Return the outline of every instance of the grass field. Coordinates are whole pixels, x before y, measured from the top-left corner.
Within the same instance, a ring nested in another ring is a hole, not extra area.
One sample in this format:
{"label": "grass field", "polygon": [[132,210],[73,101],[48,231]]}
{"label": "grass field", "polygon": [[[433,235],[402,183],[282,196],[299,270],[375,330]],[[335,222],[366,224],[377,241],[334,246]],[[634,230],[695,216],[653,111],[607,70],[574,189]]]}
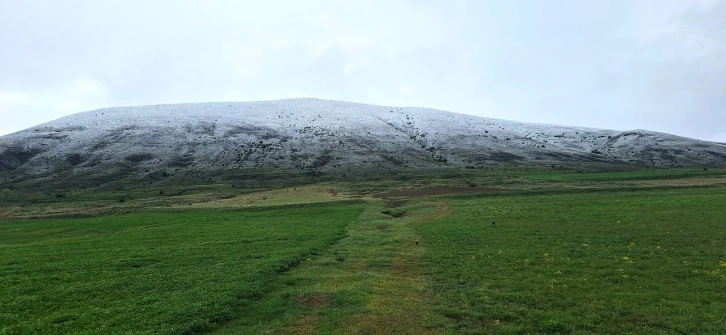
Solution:
{"label": "grass field", "polygon": [[[726,196],[723,170],[664,170],[615,173],[515,172],[511,174],[473,174],[429,180],[331,183],[234,195],[222,186],[207,186],[207,190],[174,196],[147,196],[125,202],[109,214],[89,218],[0,221],[0,334],[53,333],[84,333],[351,334],[726,334]],[[79,208],[104,207],[113,194],[95,200],[88,193],[44,203],[24,203],[17,195],[0,208],[13,208],[18,217],[79,213]],[[438,187],[443,185],[481,187],[481,191],[458,194],[411,196],[382,199],[371,196],[390,189]]]}
{"label": "grass field", "polygon": [[21,222],[2,222],[0,230],[0,334],[137,333],[187,333],[208,330],[212,323],[226,320],[233,316],[233,311],[264,293],[271,278],[301,261],[304,255],[323,249],[342,236],[345,226],[360,214],[361,205],[326,205],[247,212],[192,211],[172,213],[152,213],[82,219]]}
{"label": "grass field", "polygon": [[543,196],[522,196],[451,200],[452,215],[427,225],[415,227],[427,243],[426,263],[431,273],[432,299],[436,310],[453,322],[444,329],[464,333],[566,333],[591,334],[616,333],[643,334],[675,333],[684,334],[726,334],[726,211],[722,205],[726,195],[725,189],[604,193]]}

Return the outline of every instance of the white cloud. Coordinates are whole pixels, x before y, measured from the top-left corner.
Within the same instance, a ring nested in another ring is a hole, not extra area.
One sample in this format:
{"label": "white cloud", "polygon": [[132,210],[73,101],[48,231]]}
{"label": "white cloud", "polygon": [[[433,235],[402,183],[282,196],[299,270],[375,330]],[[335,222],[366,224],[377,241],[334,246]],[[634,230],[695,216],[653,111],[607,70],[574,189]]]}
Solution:
{"label": "white cloud", "polygon": [[722,132],[720,133],[719,133],[709,136],[706,140],[723,143],[726,143],[726,132]]}
{"label": "white cloud", "polygon": [[726,97],[726,0],[640,0],[584,1],[408,0],[334,1],[330,0],[230,1],[163,0],[155,1],[0,1],[0,93],[0,109],[7,128],[16,130],[66,114],[104,106],[219,100],[258,100],[305,96],[379,104],[414,105],[500,118],[620,129],[645,128],[704,138],[716,135],[725,119]]}
{"label": "white cloud", "polygon": [[5,107],[23,105],[29,104],[31,101],[30,97],[26,94],[18,92],[4,92],[0,91],[0,108]]}
{"label": "white cloud", "polygon": [[58,86],[46,88],[30,94],[14,92],[0,92],[0,109],[3,121],[0,127],[0,135],[6,134],[36,125],[69,114],[92,109],[101,108],[107,106],[106,93],[102,86],[92,79],[82,77]]}

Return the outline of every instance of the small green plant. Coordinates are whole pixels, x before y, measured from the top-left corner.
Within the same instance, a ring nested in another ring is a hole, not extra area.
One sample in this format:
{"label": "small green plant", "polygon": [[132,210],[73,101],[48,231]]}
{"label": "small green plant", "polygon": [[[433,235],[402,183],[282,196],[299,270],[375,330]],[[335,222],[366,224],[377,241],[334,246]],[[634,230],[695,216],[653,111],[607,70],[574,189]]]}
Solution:
{"label": "small green plant", "polygon": [[557,320],[550,319],[550,320],[545,321],[542,326],[542,330],[543,330],[548,333],[566,333],[570,332],[568,326],[564,323]]}

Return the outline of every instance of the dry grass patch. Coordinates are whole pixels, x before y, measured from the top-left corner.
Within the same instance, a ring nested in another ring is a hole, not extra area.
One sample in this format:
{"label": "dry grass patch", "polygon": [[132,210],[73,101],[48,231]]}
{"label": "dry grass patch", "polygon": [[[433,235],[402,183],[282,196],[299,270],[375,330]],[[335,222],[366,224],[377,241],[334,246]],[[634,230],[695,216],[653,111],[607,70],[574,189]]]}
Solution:
{"label": "dry grass patch", "polygon": [[310,203],[327,202],[339,200],[352,199],[353,196],[339,193],[336,189],[330,186],[322,185],[313,185],[280,189],[247,194],[227,199],[222,199],[193,204],[191,207],[196,208],[219,208],[242,207],[280,205]]}

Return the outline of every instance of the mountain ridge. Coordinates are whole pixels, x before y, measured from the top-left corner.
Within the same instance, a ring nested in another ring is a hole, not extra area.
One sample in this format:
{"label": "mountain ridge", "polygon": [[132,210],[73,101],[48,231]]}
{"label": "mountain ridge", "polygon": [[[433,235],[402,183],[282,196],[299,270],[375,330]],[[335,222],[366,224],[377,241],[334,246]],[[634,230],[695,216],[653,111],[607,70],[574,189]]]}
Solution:
{"label": "mountain ridge", "polygon": [[693,166],[726,166],[726,144],[693,139],[641,129],[622,131],[510,121],[416,107],[391,107],[339,101],[305,98],[250,102],[204,102],[164,105],[111,107],[74,114],[11,134],[0,137],[0,184],[58,183],[64,180],[78,180],[83,176],[97,184],[117,180],[145,180],[186,171],[216,175],[249,170],[294,170],[318,173],[337,172],[353,174],[359,169],[400,169],[441,166],[478,168],[515,165],[536,166],[577,166],[583,164],[611,167],[655,168]]}

